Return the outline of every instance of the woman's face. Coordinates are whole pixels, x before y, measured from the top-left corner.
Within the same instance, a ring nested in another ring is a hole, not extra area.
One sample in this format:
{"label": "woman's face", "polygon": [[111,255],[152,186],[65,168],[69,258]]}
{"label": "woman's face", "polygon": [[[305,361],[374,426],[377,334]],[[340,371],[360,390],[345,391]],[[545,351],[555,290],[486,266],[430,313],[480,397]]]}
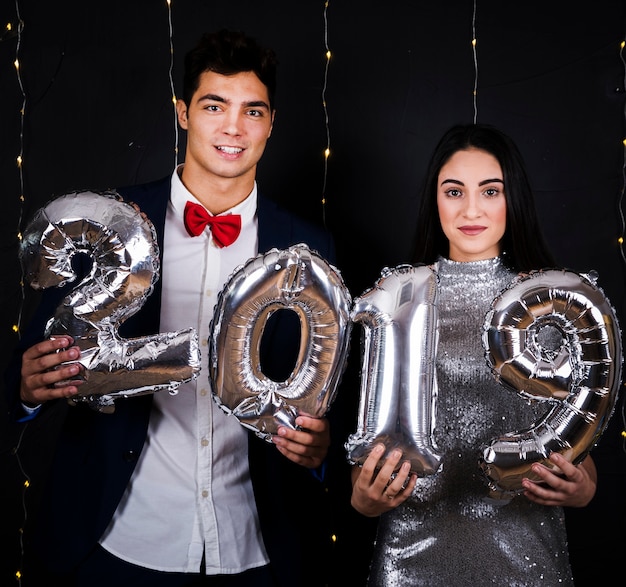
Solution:
{"label": "woman's face", "polygon": [[505,189],[502,170],[496,158],[488,152],[474,148],[457,151],[440,170],[437,186],[437,203],[440,222],[444,233],[449,241],[449,258],[454,261],[466,262],[493,258],[500,254],[500,242],[505,232],[506,224],[506,208]]}

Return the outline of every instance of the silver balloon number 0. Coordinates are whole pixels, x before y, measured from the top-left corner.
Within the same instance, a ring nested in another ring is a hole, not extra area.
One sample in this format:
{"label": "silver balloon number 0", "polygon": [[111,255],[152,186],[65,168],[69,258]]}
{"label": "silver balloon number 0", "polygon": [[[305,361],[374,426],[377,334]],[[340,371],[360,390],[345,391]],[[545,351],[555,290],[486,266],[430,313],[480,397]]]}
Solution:
{"label": "silver balloon number 0", "polygon": [[58,197],[36,213],[24,232],[20,256],[26,279],[34,289],[60,287],[76,280],[78,276],[72,265],[76,255],[84,254],[91,260],[91,267],[80,283],[66,295],[46,325],[45,337],[52,337],[65,334],[72,336],[82,355],[76,362],[81,364],[79,394],[72,402],[86,402],[95,410],[109,413],[114,411],[114,399],[166,390],[175,393],[181,383],[196,377],[200,367],[198,342],[195,328],[132,339],[122,339],[118,333],[118,326],[141,308],[150,294],[159,274],[159,253],[153,226],[133,205],[125,202],[114,192],[75,192]]}
{"label": "silver balloon number 0", "polygon": [[550,407],[547,413],[527,429],[508,433],[491,440],[483,451],[480,466],[491,489],[497,493],[512,495],[522,491],[521,480],[526,477],[537,481],[530,468],[535,461],[554,469],[548,458],[551,453],[558,452],[575,465],[585,458],[605,428],[614,409],[621,380],[622,356],[620,329],[612,306],[591,277],[563,270],[548,270],[522,274],[495,299],[484,323],[483,342],[488,362],[496,378],[503,386],[533,401],[546,401]]}
{"label": "silver balloon number 0", "polygon": [[[210,328],[209,353],[209,368],[214,400],[226,413],[234,415],[243,426],[254,431],[257,436],[269,442],[280,426],[296,429],[295,419],[301,414],[317,417],[323,416],[333,402],[346,360],[351,324],[349,318],[350,296],[339,273],[307,245],[299,244],[284,250],[273,249],[251,259],[234,271],[220,293]],[[264,373],[260,355],[261,343],[270,319],[278,311],[293,313],[300,319],[300,347],[291,372],[284,381],[276,381]]]}

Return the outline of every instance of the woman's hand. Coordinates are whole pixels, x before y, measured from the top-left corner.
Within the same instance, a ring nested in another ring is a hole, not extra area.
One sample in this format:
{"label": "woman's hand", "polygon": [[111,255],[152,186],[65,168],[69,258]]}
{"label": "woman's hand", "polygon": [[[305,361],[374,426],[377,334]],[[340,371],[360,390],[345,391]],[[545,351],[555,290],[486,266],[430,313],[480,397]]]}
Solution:
{"label": "woman's hand", "polygon": [[380,466],[380,461],[385,452],[385,446],[377,443],[372,449],[362,466],[355,466],[352,471],[352,482],[353,486],[351,504],[358,512],[369,517],[375,517],[400,505],[411,495],[417,481],[417,475],[410,472],[410,462],[404,460],[394,477],[394,471],[398,466],[402,457],[402,451],[395,448]]}
{"label": "woman's hand", "polygon": [[539,463],[532,464],[532,470],[542,481],[534,482],[526,478],[521,481],[524,489],[524,495],[530,500],[541,505],[571,507],[585,507],[595,495],[597,483],[597,474],[594,462],[590,456],[586,457],[579,465],[575,466],[558,453],[552,453],[548,459],[558,468],[554,470]]}

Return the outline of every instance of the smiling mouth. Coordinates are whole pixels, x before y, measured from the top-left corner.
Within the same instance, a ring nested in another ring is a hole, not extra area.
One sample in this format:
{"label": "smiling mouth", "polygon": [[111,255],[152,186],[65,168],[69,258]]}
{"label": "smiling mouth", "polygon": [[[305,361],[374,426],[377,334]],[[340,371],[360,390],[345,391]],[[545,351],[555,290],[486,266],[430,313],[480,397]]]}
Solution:
{"label": "smiling mouth", "polygon": [[243,148],[234,147],[222,146],[217,146],[216,148],[220,151],[221,151],[227,154],[237,154],[243,151]]}

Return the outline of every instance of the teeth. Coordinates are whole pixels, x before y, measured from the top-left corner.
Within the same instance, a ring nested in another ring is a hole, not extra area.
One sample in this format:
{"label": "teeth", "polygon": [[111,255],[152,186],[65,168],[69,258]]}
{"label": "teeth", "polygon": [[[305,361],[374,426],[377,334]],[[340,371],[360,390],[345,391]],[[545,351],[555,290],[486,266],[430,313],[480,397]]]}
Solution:
{"label": "teeth", "polygon": [[240,148],[231,147],[223,146],[217,146],[218,150],[222,151],[228,154],[235,154],[239,153],[244,149]]}

